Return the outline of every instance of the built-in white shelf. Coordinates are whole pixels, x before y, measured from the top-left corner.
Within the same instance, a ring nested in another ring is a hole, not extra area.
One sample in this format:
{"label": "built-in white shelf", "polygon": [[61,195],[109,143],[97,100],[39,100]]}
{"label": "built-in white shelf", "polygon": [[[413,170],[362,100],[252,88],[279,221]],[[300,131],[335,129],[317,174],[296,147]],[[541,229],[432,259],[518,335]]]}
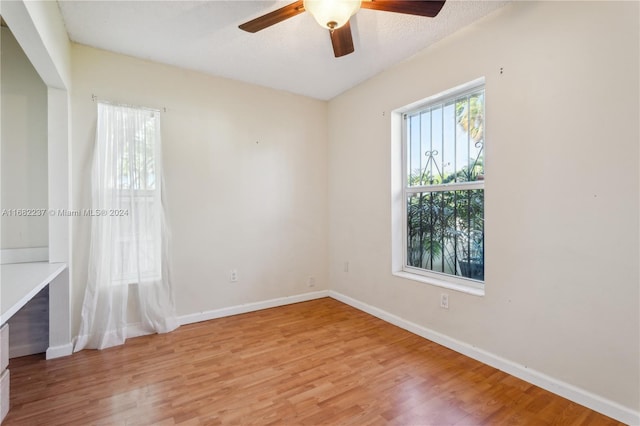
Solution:
{"label": "built-in white shelf", "polygon": [[[27,263],[5,264],[0,265],[0,323],[2,327],[0,347],[2,348],[2,367],[0,377],[0,423],[9,411],[9,389],[10,372],[6,368],[7,351],[9,346],[8,341],[9,336],[7,322],[14,315],[41,291],[65,271],[68,266],[64,263],[31,262]],[[68,288],[68,279],[65,279],[63,284]]]}
{"label": "built-in white shelf", "polygon": [[68,267],[66,263],[32,262],[28,263],[8,264],[0,265],[0,302],[1,306],[0,313],[0,325],[5,323],[45,287],[50,283]]}

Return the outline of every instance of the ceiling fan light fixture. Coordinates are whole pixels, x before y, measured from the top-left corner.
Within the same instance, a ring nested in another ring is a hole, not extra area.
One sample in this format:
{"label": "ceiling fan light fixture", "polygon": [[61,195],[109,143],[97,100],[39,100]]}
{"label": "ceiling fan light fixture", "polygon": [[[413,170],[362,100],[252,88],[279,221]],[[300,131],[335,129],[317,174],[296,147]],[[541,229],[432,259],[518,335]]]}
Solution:
{"label": "ceiling fan light fixture", "polygon": [[345,25],[354,14],[360,9],[361,0],[304,0],[304,7],[322,27],[332,30],[339,28]]}

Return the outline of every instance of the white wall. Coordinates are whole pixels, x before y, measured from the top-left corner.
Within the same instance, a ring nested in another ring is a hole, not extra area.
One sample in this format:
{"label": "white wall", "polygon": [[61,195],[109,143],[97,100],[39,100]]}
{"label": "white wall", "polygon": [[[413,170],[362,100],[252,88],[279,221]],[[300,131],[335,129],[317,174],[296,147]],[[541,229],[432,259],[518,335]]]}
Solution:
{"label": "white wall", "polygon": [[[45,178],[45,187],[48,191],[43,208],[68,209],[68,146],[69,142],[68,133],[69,121],[67,88],[70,84],[70,45],[62,19],[56,2],[35,0],[28,2],[18,0],[0,2],[0,13],[9,26],[18,43],[40,78],[46,86],[45,117],[35,125],[45,127],[46,147],[43,168],[37,172],[47,171]],[[39,350],[40,340],[48,334],[47,358],[62,356],[71,353],[70,312],[69,306],[70,294],[69,274],[65,271],[49,287],[49,310],[54,321],[50,322],[48,332],[16,334],[12,331],[11,341],[21,346]],[[68,218],[49,216],[48,255],[51,262],[69,262],[69,267],[72,267],[69,257],[69,229]],[[39,302],[43,300],[38,295],[38,301],[25,307],[26,311],[41,312],[35,314],[33,324],[44,324]],[[12,110],[15,119],[23,121],[28,117],[16,115]],[[4,237],[8,227],[4,227],[1,232]],[[7,182],[3,179],[3,195]],[[38,325],[37,330],[45,330]],[[3,291],[0,284],[0,296]]]}
{"label": "white wall", "polygon": [[65,26],[60,13],[57,2],[45,0],[12,0],[0,2],[0,13],[10,28],[31,62],[47,86],[51,88],[64,89],[70,87],[70,45]]}
{"label": "white wall", "polygon": [[[2,162],[1,167],[2,181],[0,206],[4,209],[46,209],[48,204],[47,185],[47,88],[9,29],[1,27],[1,55],[0,59],[1,73],[1,136]],[[2,226],[0,248],[5,249],[44,247],[48,246],[48,214],[36,216],[13,216],[9,214],[1,216]]]}
{"label": "white wall", "polygon": [[[48,193],[47,88],[11,32],[8,28],[1,28],[1,40],[0,67],[1,107],[0,114],[1,126],[0,147],[2,151],[0,205],[1,209],[46,209],[48,205]],[[9,320],[9,354],[11,358],[45,351],[48,346],[48,289],[44,289]],[[2,216],[1,249],[48,247],[48,213],[40,216]]]}
{"label": "white wall", "polygon": [[[73,209],[91,208],[90,177],[97,108],[92,95],[111,101],[167,109],[162,114],[162,134],[173,257],[173,279],[179,316],[324,289],[328,286],[327,241],[327,103],[316,100],[132,58],[83,46],[75,45],[72,51],[72,186]],[[87,273],[90,227],[90,218],[72,218],[72,233],[75,287],[73,292],[74,324],[77,329]],[[230,269],[238,269],[238,283],[228,282]],[[308,279],[315,276],[316,286],[309,289]]]}
{"label": "white wall", "polygon": [[[70,122],[67,90],[71,84],[70,67],[71,69],[70,44],[57,2],[44,0],[13,0],[0,2],[0,13],[11,29],[17,41],[46,87],[46,119],[44,123],[48,148],[48,204],[46,208],[69,210],[69,130]],[[48,253],[50,262],[66,262],[71,268],[73,261],[69,257],[69,218],[58,216],[49,216],[49,248]],[[53,300],[61,300],[65,297],[54,297]]]}
{"label": "white wall", "polygon": [[[575,387],[636,412],[640,411],[639,273],[639,81],[639,6],[637,2],[516,2],[440,42],[415,57],[332,100],[329,105],[329,161],[330,285],[332,290]],[[486,76],[486,296],[480,297],[449,291],[449,311],[438,307],[441,288],[391,276],[391,111],[482,76]],[[349,272],[342,270],[345,260],[350,262]]]}

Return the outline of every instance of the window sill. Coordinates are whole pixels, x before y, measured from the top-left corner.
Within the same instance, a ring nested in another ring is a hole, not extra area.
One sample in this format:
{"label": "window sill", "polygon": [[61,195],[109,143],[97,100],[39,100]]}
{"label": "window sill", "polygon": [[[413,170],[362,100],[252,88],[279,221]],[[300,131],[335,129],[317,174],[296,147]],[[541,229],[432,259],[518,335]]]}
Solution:
{"label": "window sill", "polygon": [[476,296],[485,296],[485,290],[481,288],[476,288],[442,280],[433,277],[429,277],[404,271],[391,272],[393,275],[398,277],[428,284],[447,289],[469,294]]}

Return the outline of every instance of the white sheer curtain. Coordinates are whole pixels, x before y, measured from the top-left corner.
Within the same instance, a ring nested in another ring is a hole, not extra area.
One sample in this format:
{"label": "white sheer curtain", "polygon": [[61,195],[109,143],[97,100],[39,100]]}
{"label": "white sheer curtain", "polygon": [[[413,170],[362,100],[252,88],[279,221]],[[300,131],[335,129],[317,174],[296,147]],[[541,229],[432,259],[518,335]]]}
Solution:
{"label": "white sheer curtain", "polygon": [[92,224],[88,280],[82,310],[81,328],[74,350],[89,348],[101,349],[124,343],[128,330],[137,330],[135,334],[171,331],[178,327],[169,273],[168,244],[168,231],[165,220],[159,111],[98,102],[97,128],[92,173]]}

